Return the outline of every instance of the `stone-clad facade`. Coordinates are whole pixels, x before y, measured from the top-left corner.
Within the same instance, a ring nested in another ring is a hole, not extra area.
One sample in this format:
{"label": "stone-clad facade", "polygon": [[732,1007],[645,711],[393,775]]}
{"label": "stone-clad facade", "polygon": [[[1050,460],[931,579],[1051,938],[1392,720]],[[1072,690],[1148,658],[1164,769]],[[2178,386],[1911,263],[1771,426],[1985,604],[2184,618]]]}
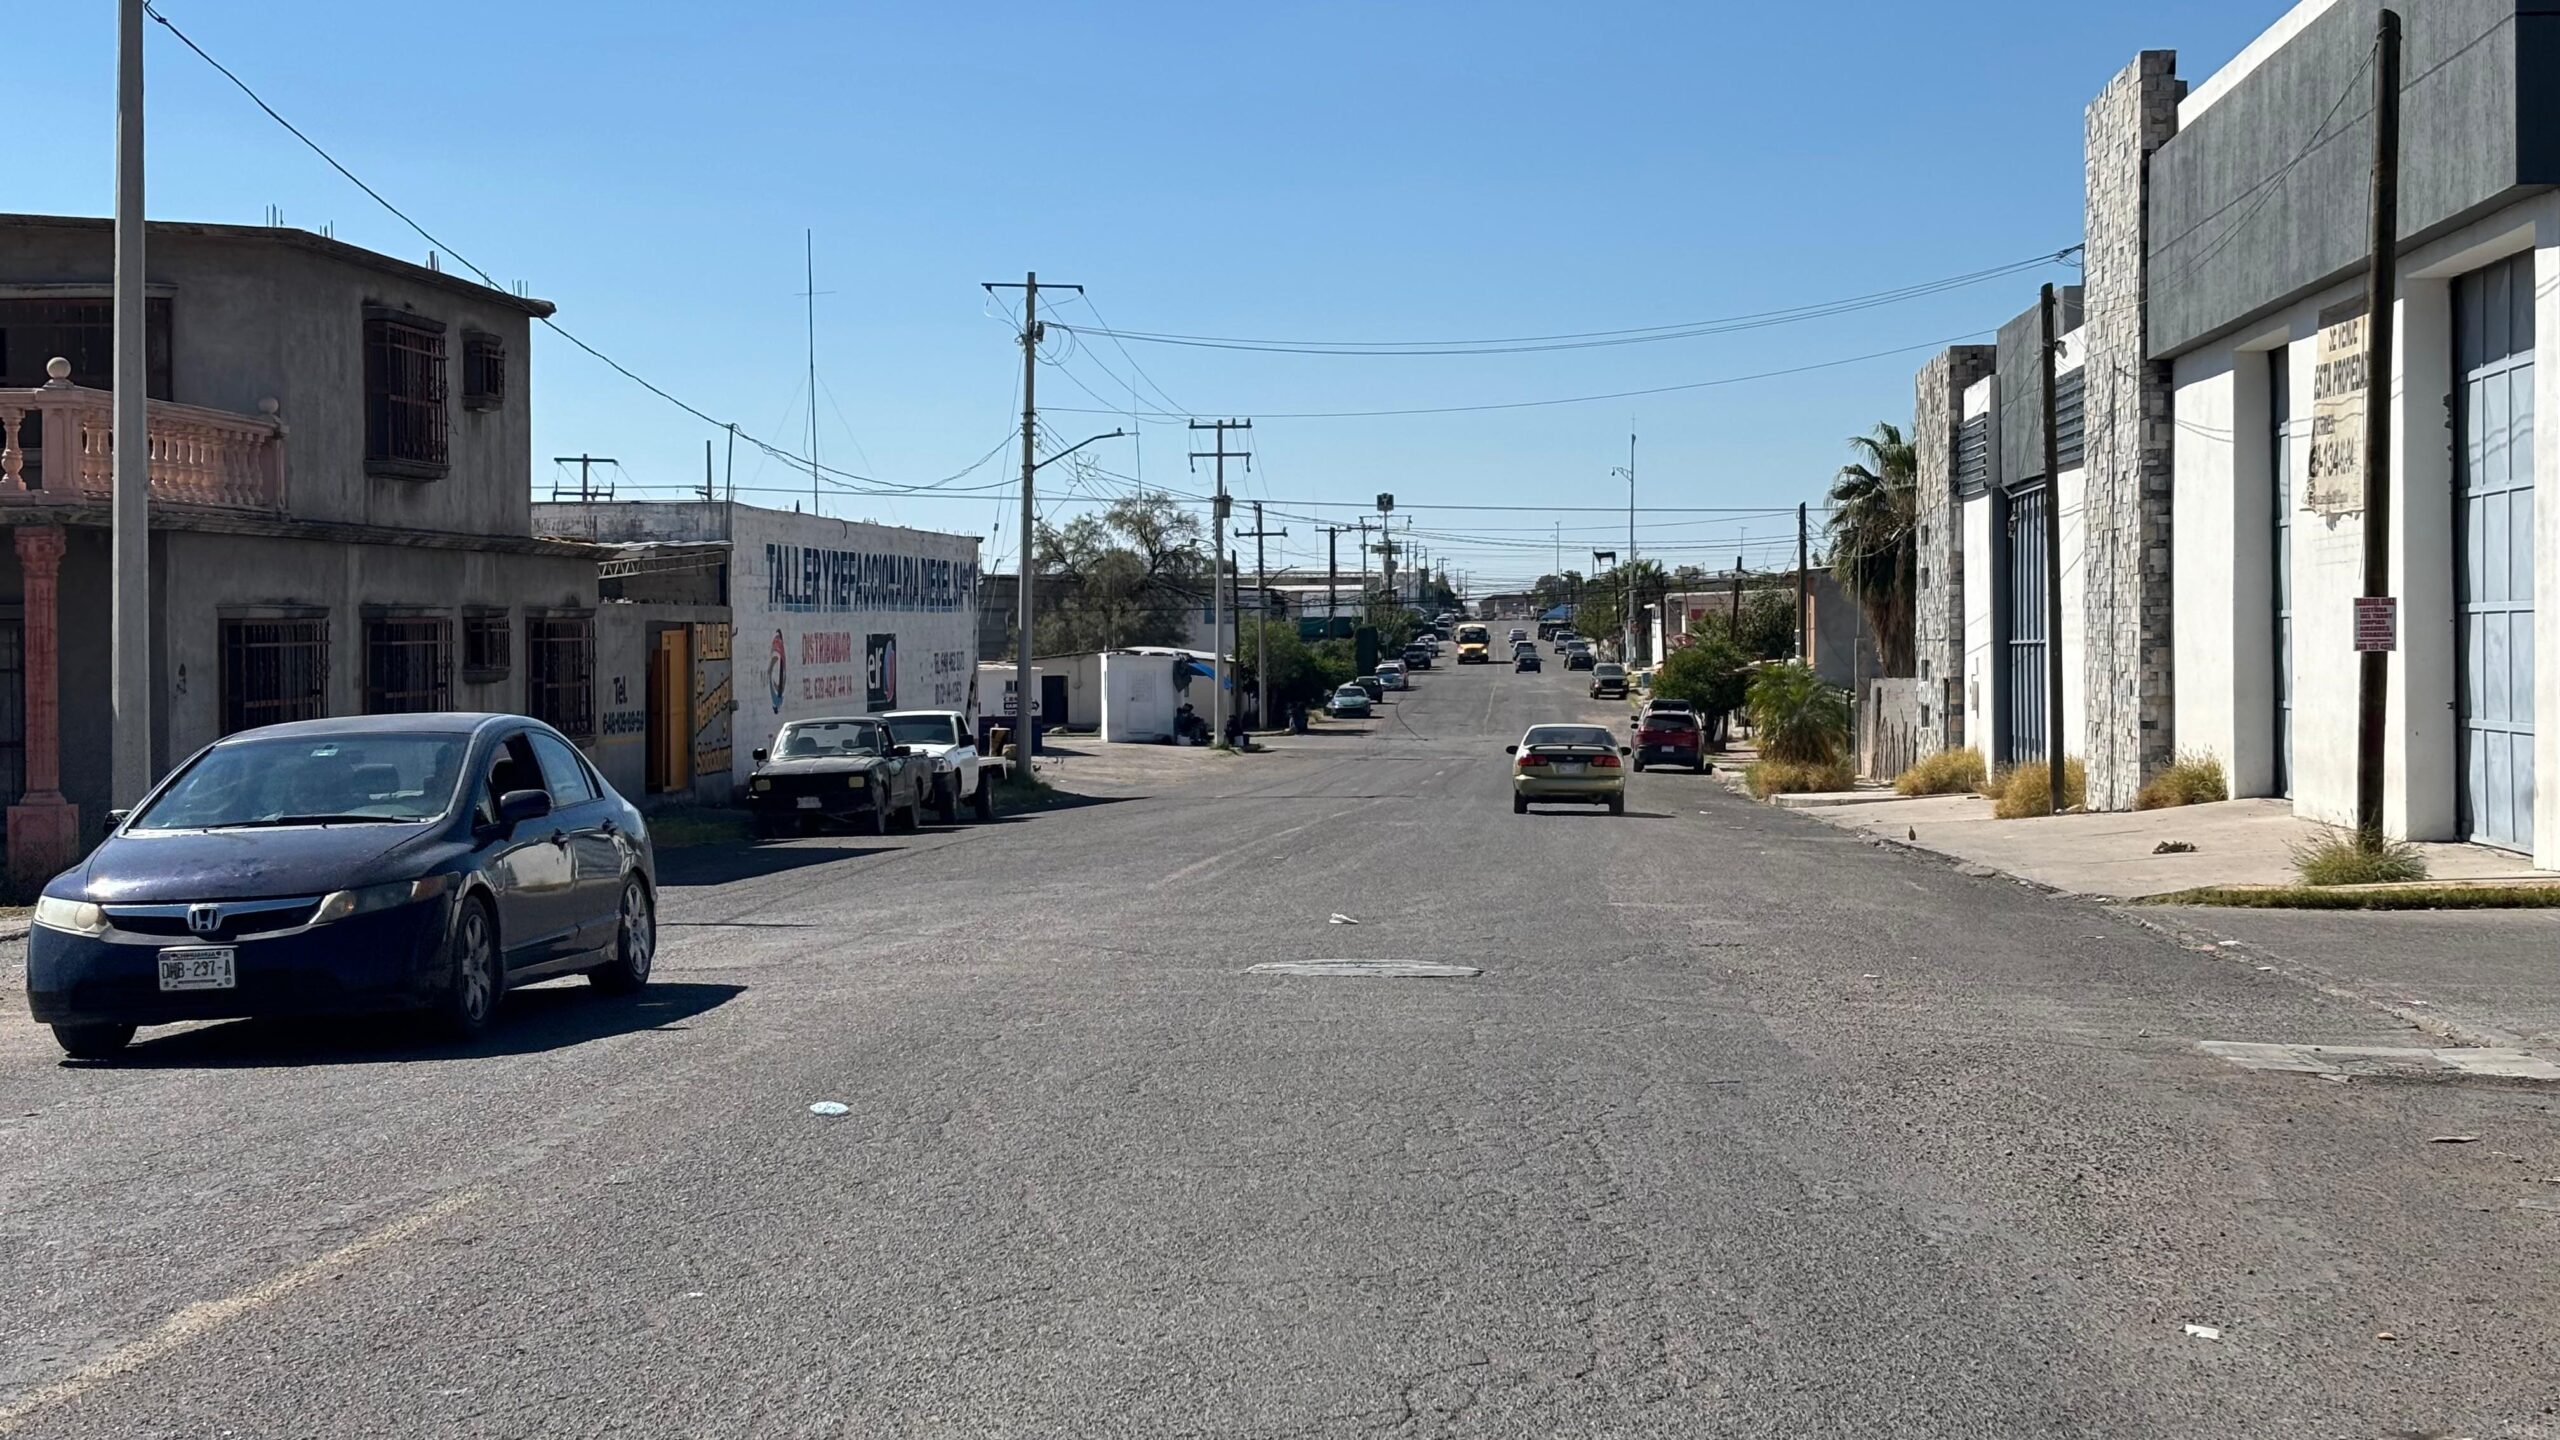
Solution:
{"label": "stone-clad facade", "polygon": [[2175,133],[2184,84],[2176,75],[2174,51],[2146,51],[2110,82],[2086,111],[2085,392],[2086,457],[2084,554],[2087,724],[2083,747],[2092,809],[2126,809],[2146,777],[2170,761],[2174,747],[2172,699],[2171,474],[2172,425],[2170,367],[2147,359],[2145,339],[2147,186],[2150,156]]}
{"label": "stone-clad facade", "polygon": [[1965,389],[1993,370],[1994,346],[1955,346],[1930,358],[1917,374],[1913,435],[1916,463],[1917,586],[1914,604],[1915,667],[1929,714],[1928,728],[1941,729],[1945,747],[1966,745],[1963,705],[1951,698],[1961,681],[1965,648],[1962,528],[1956,494],[1956,439]]}

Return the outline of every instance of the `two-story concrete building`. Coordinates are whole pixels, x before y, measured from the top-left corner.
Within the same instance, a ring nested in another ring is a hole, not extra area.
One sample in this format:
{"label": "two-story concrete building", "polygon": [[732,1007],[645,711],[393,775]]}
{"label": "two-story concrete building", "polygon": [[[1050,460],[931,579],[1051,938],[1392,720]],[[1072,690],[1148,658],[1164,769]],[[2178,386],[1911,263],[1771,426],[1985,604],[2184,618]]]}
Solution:
{"label": "two-story concrete building", "polygon": [[[531,535],[529,324],[552,307],[304,231],[276,228],[154,222],[147,230],[153,768],[162,771],[223,734],[257,725],[326,715],[450,709],[522,710],[586,742],[596,734],[593,621],[598,579],[592,548]],[[111,227],[101,219],[0,214],[0,519],[13,533],[0,552],[0,767],[12,876],[23,885],[72,860],[103,829],[110,769]]]}

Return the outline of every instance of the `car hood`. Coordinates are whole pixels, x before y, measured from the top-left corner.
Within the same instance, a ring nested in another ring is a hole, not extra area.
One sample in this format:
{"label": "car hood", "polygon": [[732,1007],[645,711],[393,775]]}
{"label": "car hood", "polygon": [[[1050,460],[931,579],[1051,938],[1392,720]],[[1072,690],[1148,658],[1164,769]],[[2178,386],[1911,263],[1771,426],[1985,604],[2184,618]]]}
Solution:
{"label": "car hood", "polygon": [[311,895],[359,886],[381,877],[397,854],[435,844],[436,823],[412,824],[345,824],[258,829],[151,831],[113,835],[55,886],[77,888],[78,897],[101,903],[150,903]]}
{"label": "car hood", "polygon": [[758,767],[753,774],[763,777],[838,774],[865,772],[878,768],[886,757],[821,756],[767,761]]}

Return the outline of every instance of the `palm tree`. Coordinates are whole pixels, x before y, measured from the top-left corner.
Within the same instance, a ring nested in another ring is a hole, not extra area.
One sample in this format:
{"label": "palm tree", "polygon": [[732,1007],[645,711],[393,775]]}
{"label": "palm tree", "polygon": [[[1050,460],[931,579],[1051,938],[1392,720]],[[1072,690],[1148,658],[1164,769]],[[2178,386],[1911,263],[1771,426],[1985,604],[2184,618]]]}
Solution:
{"label": "palm tree", "polygon": [[1833,510],[1827,524],[1833,574],[1857,601],[1874,633],[1878,652],[1890,674],[1912,674],[1914,597],[1916,574],[1916,450],[1897,425],[1887,420],[1849,442],[1857,459],[1839,469],[1828,495]]}

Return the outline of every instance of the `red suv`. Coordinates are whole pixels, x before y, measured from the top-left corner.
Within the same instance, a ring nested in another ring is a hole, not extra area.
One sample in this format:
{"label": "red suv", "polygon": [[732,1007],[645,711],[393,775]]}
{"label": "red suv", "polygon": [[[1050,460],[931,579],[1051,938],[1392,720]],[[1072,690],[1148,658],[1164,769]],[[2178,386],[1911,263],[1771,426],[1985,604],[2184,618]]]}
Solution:
{"label": "red suv", "polygon": [[1707,769],[1703,745],[1703,736],[1698,717],[1687,712],[1656,710],[1645,714],[1639,723],[1633,754],[1633,768],[1640,771],[1650,764],[1684,765],[1699,774]]}

